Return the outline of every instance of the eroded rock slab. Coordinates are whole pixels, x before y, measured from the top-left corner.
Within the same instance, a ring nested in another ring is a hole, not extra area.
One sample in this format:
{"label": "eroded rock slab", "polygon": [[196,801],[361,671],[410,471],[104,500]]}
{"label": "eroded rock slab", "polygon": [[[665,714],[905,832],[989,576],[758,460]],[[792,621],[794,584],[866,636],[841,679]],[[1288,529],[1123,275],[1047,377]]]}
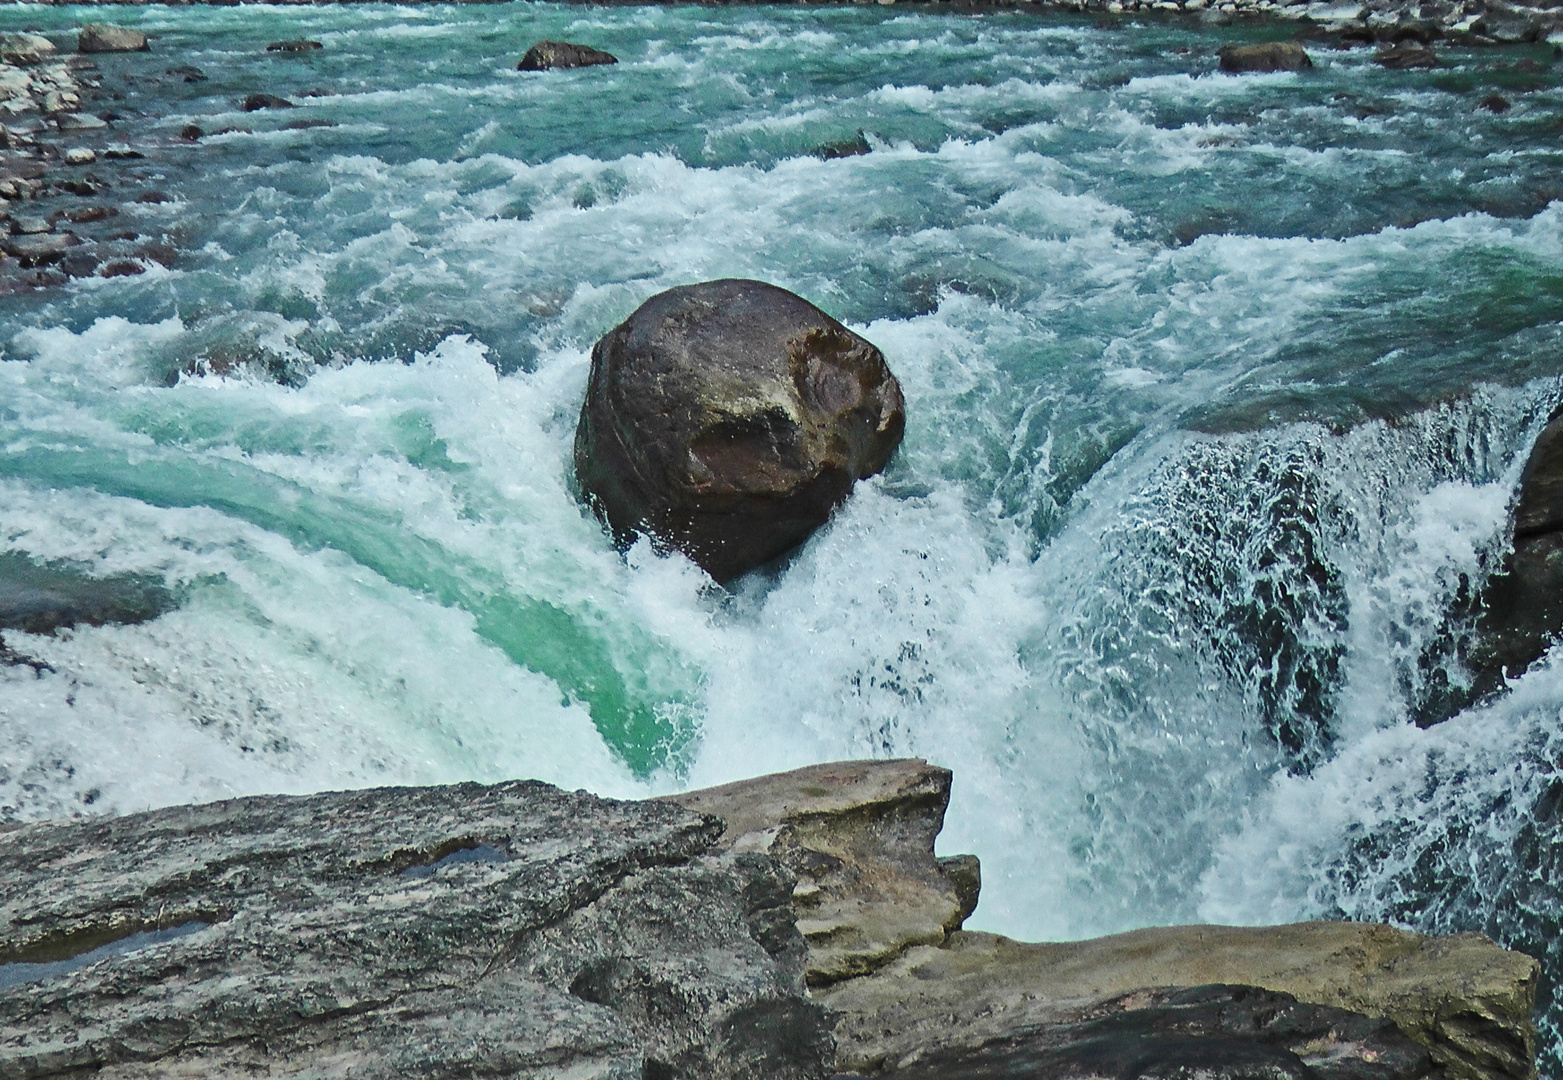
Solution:
{"label": "eroded rock slab", "polygon": [[[710,856],[722,824],[667,804],[614,802],[522,782],[246,799],[92,821],[36,824],[0,832],[0,1075],[16,1079],[91,1073],[104,1078],[252,1076],[258,1074],[373,1077],[500,1075],[537,1078],[823,1077],[830,1058],[829,1025],[803,989],[800,942],[787,909],[793,878],[765,855]],[[151,932],[140,947],[114,956],[92,951]]]}
{"label": "eroded rock slab", "polygon": [[1500,948],[1479,934],[1428,937],[1377,924],[1313,922],[1260,928],[1201,926],[1154,928],[1076,943],[1022,943],[994,934],[954,932],[944,946],[914,948],[873,977],[843,983],[824,992],[823,998],[842,1018],[837,1027],[839,1064],[867,1071],[930,1051],[930,1038],[958,1047],[980,1047],[1016,1031],[1059,1023],[1069,1010],[1149,988],[1242,985],[1288,994],[1302,1002],[1390,1020],[1453,1078],[1533,1077],[1536,1032],[1531,1018],[1538,968],[1535,960]]}
{"label": "eroded rock slab", "polygon": [[720,817],[727,825],[719,845],[732,851],[761,851],[775,856],[799,876],[793,899],[800,930],[809,946],[807,977],[811,985],[822,986],[883,967],[914,945],[941,944],[975,907],[981,877],[974,856],[963,856],[941,863],[934,855],[934,841],[942,826],[952,778],[949,770],[912,760],[830,763],[669,797],[687,809]]}

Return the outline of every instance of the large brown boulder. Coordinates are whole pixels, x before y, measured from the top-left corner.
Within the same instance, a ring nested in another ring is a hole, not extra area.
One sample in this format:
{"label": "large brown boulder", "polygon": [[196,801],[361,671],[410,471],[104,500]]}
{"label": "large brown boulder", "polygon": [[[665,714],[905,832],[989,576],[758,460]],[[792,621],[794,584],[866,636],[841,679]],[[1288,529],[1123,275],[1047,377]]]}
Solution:
{"label": "large brown boulder", "polygon": [[622,543],[643,532],[686,554],[720,582],[731,579],[794,548],[827,519],[860,479],[879,472],[902,439],[905,412],[900,387],[877,348],[799,296],[763,282],[729,279],[676,288],[653,297],[597,343],[575,442],[575,464],[582,491]]}

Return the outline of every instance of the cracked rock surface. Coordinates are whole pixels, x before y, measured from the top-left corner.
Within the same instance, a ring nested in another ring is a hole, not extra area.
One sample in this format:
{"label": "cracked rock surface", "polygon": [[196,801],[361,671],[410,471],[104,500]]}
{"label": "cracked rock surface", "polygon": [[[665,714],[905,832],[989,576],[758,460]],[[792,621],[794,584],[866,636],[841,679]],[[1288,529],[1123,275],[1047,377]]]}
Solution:
{"label": "cracked rock surface", "polygon": [[709,856],[722,823],[663,803],[618,803],[531,782],[249,798],[108,819],[27,825],[0,834],[0,1076],[211,1077],[301,1072],[311,1076],[497,1076],[595,1078],[750,1077],[817,1078],[827,1075],[833,1045],[822,1008],[808,999],[801,976],[803,947],[787,910],[794,877],[763,854]]}

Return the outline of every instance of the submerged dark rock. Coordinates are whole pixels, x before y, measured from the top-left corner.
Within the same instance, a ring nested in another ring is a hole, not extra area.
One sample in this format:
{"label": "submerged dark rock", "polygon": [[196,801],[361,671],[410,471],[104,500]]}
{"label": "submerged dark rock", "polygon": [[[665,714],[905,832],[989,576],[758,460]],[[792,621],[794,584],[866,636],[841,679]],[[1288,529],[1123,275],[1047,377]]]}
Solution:
{"label": "submerged dark rock", "polygon": [[[531,782],[242,799],[92,821],[25,826],[0,833],[0,1073],[17,1078],[106,1071],[117,1077],[244,1077],[273,1072],[364,1077],[467,1076],[823,1080],[833,1052],[825,1013],[803,990],[799,936],[785,918],[793,878],[765,855],[707,856],[722,823],[668,804],[612,802]],[[461,860],[456,853],[485,847],[498,855]],[[116,941],[132,947],[116,955],[91,952]]]}
{"label": "submerged dark rock", "polygon": [[276,41],[269,43],[266,47],[267,52],[280,52],[295,53],[308,52],[323,49],[323,44],[318,41],[303,39]]}
{"label": "submerged dark rock", "polygon": [[1311,59],[1303,47],[1295,42],[1269,42],[1249,45],[1224,45],[1218,51],[1220,70],[1231,73],[1258,73],[1305,70],[1313,66]]}
{"label": "submerged dark rock", "polygon": [[872,149],[864,132],[860,131],[853,138],[821,145],[813,153],[825,161],[848,157],[871,154]]}
{"label": "submerged dark rock", "polygon": [[253,93],[246,96],[241,104],[242,109],[247,112],[269,109],[291,108],[295,107],[294,103],[287,99],[278,96],[265,93]]}
{"label": "submerged dark rock", "polygon": [[533,45],[524,55],[516,70],[529,71],[541,71],[559,68],[574,68],[618,63],[618,59],[611,54],[588,46],[574,43],[545,40]]}
{"label": "submerged dark rock", "polygon": [[858,480],[880,472],[901,440],[906,420],[900,387],[877,348],[797,295],[763,282],[730,279],[677,288],[655,295],[597,343],[574,446],[580,489],[623,542],[642,532],[686,554],[720,582],[729,580],[794,548],[825,522]]}
{"label": "submerged dark rock", "polygon": [[19,552],[0,552],[0,630],[12,629],[34,634],[44,634],[79,625],[134,624],[157,617],[175,606],[175,597],[159,580],[143,575],[90,576],[84,569],[67,563],[39,563]]}

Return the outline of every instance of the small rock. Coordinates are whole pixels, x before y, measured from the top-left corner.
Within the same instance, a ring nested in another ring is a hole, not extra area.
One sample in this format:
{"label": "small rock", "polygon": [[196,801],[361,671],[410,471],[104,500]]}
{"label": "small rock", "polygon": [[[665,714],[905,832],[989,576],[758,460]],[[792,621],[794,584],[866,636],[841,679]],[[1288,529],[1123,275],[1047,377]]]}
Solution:
{"label": "small rock", "polygon": [[53,226],[47,218],[32,216],[14,217],[11,221],[11,232],[16,235],[29,235],[49,233],[53,231]]}
{"label": "small rock", "polygon": [[51,58],[56,54],[56,46],[46,38],[36,34],[26,33],[0,34],[0,62],[20,66],[30,66]]}
{"label": "small rock", "polygon": [[166,74],[181,77],[187,83],[206,81],[208,77],[201,69],[187,65],[181,65],[167,69]]}
{"label": "small rock", "polygon": [[815,155],[825,160],[830,160],[853,156],[868,155],[872,149],[868,142],[864,132],[859,131],[854,138],[820,146],[814,151]]}
{"label": "small rock", "polygon": [[1478,103],[1478,107],[1486,110],[1495,114],[1506,112],[1511,108],[1511,103],[1503,96],[1495,93],[1485,97]]}
{"label": "small rock", "polygon": [[264,93],[252,93],[245,97],[241,106],[244,111],[250,112],[264,109],[281,108],[291,108],[295,107],[294,103],[284,98]]}
{"label": "small rock", "polygon": [[1270,42],[1248,45],[1227,45],[1220,48],[1218,52],[1220,70],[1230,73],[1258,73],[1305,70],[1313,66],[1311,59],[1303,47],[1294,42]]}
{"label": "small rock", "polygon": [[1430,49],[1416,45],[1402,44],[1380,52],[1374,57],[1374,61],[1387,69],[1398,70],[1422,68],[1433,68],[1441,66],[1440,61]]}
{"label": "small rock", "polygon": [[80,242],[70,233],[46,233],[7,237],[0,241],[0,249],[20,260],[23,266],[30,267],[43,266],[60,260],[68,249]]}
{"label": "small rock", "polygon": [[80,165],[89,164],[96,161],[97,155],[92,149],[84,148],[71,148],[66,150],[63,156],[64,164],[73,165]]}
{"label": "small rock", "polygon": [[1535,60],[1527,58],[1519,61],[1514,65],[1514,70],[1532,73],[1538,73],[1546,70],[1545,66]]}
{"label": "small rock", "polygon": [[312,118],[292,121],[283,125],[284,130],[306,130],[310,129],[336,126],[334,122],[320,118]]}
{"label": "small rock", "polygon": [[275,41],[266,45],[266,52],[278,52],[297,53],[318,50],[324,47],[321,42],[311,40],[300,39],[296,40]]}
{"label": "small rock", "polygon": [[518,65],[517,71],[540,71],[558,68],[574,68],[618,63],[617,58],[609,53],[587,46],[573,43],[544,40],[533,45],[526,53]]}
{"label": "small rock", "polygon": [[85,251],[73,251],[66,254],[57,264],[60,270],[70,277],[85,277],[93,275],[99,264],[99,260],[97,256]]}
{"label": "small rock", "polygon": [[40,107],[45,114],[52,114],[72,112],[80,107],[80,99],[78,95],[70,91],[56,90],[48,90],[41,96]]}
{"label": "small rock", "polygon": [[203,137],[205,133],[198,125],[190,124],[181,128],[179,132],[179,138],[186,141],[196,141]]}
{"label": "small rock", "polygon": [[99,276],[106,278],[122,276],[133,276],[145,273],[147,268],[143,263],[133,259],[123,259],[109,262],[102,265],[98,272]]}
{"label": "small rock", "polygon": [[114,146],[106,149],[104,155],[107,159],[116,160],[124,160],[143,159],[145,155],[138,151],[122,146]]}
{"label": "small rock", "polygon": [[718,581],[728,581],[800,545],[848,497],[856,481],[879,472],[901,441],[905,422],[902,392],[879,349],[797,295],[763,282],[730,279],[671,289],[651,298],[597,343],[575,441],[575,464],[582,491],[622,542],[643,531],[686,554]]}
{"label": "small rock", "polygon": [[161,204],[170,202],[171,198],[165,193],[155,190],[151,190],[141,193],[134,201],[138,203],[149,204]]}
{"label": "small rock", "polygon": [[147,35],[131,29],[105,24],[96,23],[84,25],[79,31],[77,50],[82,53],[97,53],[146,51],[150,48]]}
{"label": "small rock", "polygon": [[90,206],[66,211],[65,216],[67,220],[73,223],[90,223],[106,219],[117,215],[117,209],[107,206]]}
{"label": "small rock", "polygon": [[57,122],[60,131],[80,131],[104,129],[108,127],[107,122],[92,114],[71,112],[59,117]]}
{"label": "small rock", "polygon": [[95,178],[90,176],[85,178],[64,180],[59,181],[55,186],[60,190],[83,197],[90,197],[101,192],[107,185]]}

